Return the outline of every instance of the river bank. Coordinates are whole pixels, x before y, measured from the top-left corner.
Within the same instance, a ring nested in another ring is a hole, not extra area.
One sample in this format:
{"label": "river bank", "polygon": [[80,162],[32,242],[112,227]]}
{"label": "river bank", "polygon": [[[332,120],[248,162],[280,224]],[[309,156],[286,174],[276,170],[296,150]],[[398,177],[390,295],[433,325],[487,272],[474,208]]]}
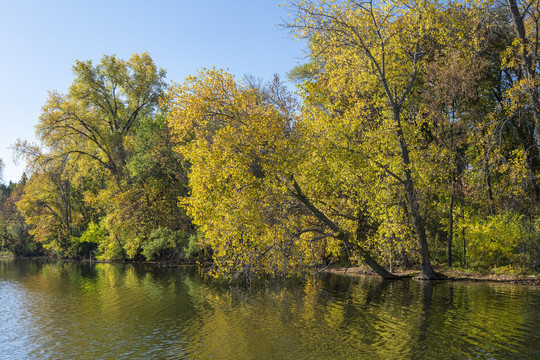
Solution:
{"label": "river bank", "polygon": [[[448,269],[436,269],[436,271],[444,275],[445,279],[435,280],[433,281],[459,281],[482,282],[496,282],[503,283],[524,284],[540,286],[540,276],[536,275],[520,275],[500,273],[498,274],[488,274],[471,271]],[[352,267],[348,268],[328,268],[323,271],[334,274],[354,277],[377,276],[372,270],[366,267]],[[402,270],[400,271],[394,271],[393,273],[407,278],[418,279],[419,271],[415,270]]]}
{"label": "river bank", "polygon": [[[479,272],[442,268],[435,268],[436,271],[444,275],[446,277],[437,281],[458,281],[481,282],[492,282],[503,283],[524,284],[540,286],[540,275],[520,275],[504,273],[488,274]],[[196,266],[200,265],[193,262],[170,262],[148,261],[124,260],[125,261],[111,260],[65,259],[44,256],[34,257],[18,257],[7,255],[0,255],[0,258],[8,258],[41,261],[58,261],[88,263],[108,263],[113,264],[117,263],[122,264],[141,264],[145,265],[175,267]],[[328,273],[345,276],[356,277],[377,277],[379,276],[368,267],[358,266],[354,267],[342,267],[318,269],[311,267],[311,271]],[[415,270],[399,270],[392,273],[401,276],[405,279],[409,278],[414,279],[418,279],[419,271]],[[210,267],[210,262],[202,265],[204,267]]]}

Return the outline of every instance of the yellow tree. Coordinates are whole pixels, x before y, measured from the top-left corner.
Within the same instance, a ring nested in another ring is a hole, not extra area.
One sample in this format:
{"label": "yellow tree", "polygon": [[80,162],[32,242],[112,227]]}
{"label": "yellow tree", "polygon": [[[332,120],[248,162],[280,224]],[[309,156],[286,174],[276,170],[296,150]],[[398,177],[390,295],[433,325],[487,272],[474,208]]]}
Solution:
{"label": "yellow tree", "polygon": [[395,277],[376,261],[366,244],[358,240],[367,222],[358,191],[350,186],[350,182],[358,182],[353,175],[344,176],[343,182],[338,179],[345,171],[338,172],[344,164],[333,163],[330,171],[323,157],[317,156],[316,139],[306,140],[313,135],[305,131],[294,111],[292,97],[286,93],[279,81],[275,80],[263,91],[237,82],[231,75],[219,70],[205,70],[194,77],[189,77],[184,84],[173,86],[166,101],[170,111],[168,119],[178,138],[178,149],[191,164],[189,179],[191,195],[186,201],[190,214],[203,233],[205,243],[211,247],[218,270],[224,274],[286,273],[300,266],[318,264],[325,258],[340,257],[344,249],[359,256],[381,276],[387,278]]}
{"label": "yellow tree", "polygon": [[[423,213],[427,210],[421,208],[420,184],[428,180],[424,178],[429,167],[425,162],[421,152],[414,146],[419,120],[418,106],[415,102],[414,91],[426,69],[427,64],[435,51],[444,41],[448,27],[444,17],[444,8],[436,1],[417,1],[399,0],[377,1],[340,1],[322,0],[318,1],[290,1],[287,5],[291,12],[293,20],[287,25],[295,35],[309,40],[310,51],[322,65],[321,75],[315,80],[323,85],[326,98],[347,98],[348,103],[355,103],[347,108],[357,112],[357,121],[378,129],[373,135],[372,143],[386,144],[386,155],[382,161],[371,155],[367,149],[363,150],[365,156],[371,159],[372,164],[381,168],[400,185],[405,195],[407,210],[417,241],[421,262],[422,279],[430,279],[438,276],[432,269]],[[330,104],[324,112],[340,116],[340,109]],[[376,116],[365,117],[368,110]],[[349,113],[351,120],[355,113]]]}
{"label": "yellow tree", "polygon": [[88,206],[84,203],[80,184],[75,184],[72,179],[74,167],[70,166],[68,157],[42,163],[33,162],[34,171],[30,179],[26,182],[23,193],[16,205],[19,210],[24,216],[26,221],[32,228],[29,233],[34,236],[35,241],[39,242],[48,250],[58,256],[76,256],[75,250],[71,241],[88,222],[90,212]]}
{"label": "yellow tree", "polygon": [[[500,2],[496,2],[508,11],[509,16],[491,16],[492,23],[498,25],[512,34],[502,55],[502,71],[504,75],[504,79],[509,85],[502,97],[501,106],[504,114],[500,132],[508,124],[513,127],[512,131],[516,133],[514,137],[520,145],[525,155],[525,163],[530,172],[529,181],[533,189],[536,205],[540,204],[540,184],[538,172],[540,164],[540,93],[539,89],[540,83],[539,77],[540,53],[540,3],[535,0],[507,0]],[[513,26],[504,26],[504,20],[509,20]]]}
{"label": "yellow tree", "polygon": [[[202,70],[196,77],[190,77],[181,85],[176,85],[171,88],[167,102],[170,112],[168,117],[179,143],[177,149],[190,163],[189,183],[192,195],[186,200],[190,214],[204,235],[203,241],[212,248],[215,263],[222,274],[242,275],[262,271],[279,272],[298,260],[293,254],[297,247],[291,245],[285,233],[292,219],[285,223],[277,219],[287,216],[283,201],[284,190],[275,177],[276,167],[287,165],[279,158],[291,150],[287,136],[287,122],[275,108],[265,105],[260,92],[255,89],[238,85],[232,75],[219,70]],[[288,247],[290,251],[280,252]]]}

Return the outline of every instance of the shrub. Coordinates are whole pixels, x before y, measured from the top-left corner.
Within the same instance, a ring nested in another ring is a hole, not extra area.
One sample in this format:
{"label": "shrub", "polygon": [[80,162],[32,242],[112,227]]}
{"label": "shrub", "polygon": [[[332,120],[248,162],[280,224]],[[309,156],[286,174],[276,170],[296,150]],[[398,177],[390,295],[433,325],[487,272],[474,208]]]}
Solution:
{"label": "shrub", "polygon": [[152,231],[146,240],[143,241],[141,245],[142,249],[142,253],[147,260],[180,260],[185,259],[184,247],[188,244],[188,238],[184,232],[172,230],[168,228],[161,228],[161,227]]}

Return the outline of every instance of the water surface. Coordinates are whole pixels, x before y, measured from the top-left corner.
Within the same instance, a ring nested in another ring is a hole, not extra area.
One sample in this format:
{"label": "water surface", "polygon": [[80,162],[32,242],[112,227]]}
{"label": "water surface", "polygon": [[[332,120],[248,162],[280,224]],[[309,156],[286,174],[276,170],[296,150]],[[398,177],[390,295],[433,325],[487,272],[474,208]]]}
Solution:
{"label": "water surface", "polygon": [[193,359],[540,359],[540,288],[521,285],[455,282],[423,283],[412,280],[387,282],[374,278],[354,279],[338,276],[306,276],[299,279],[269,282],[262,286],[249,288],[225,285],[203,278],[193,269],[115,264],[87,264],[0,259],[0,359],[148,359],[152,358]]}

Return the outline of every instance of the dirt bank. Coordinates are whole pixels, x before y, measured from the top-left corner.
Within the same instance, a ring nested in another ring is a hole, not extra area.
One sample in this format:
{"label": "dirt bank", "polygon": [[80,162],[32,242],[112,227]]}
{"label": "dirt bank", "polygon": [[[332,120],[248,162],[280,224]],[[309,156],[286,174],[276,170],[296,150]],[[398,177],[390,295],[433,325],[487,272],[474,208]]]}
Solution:
{"label": "dirt bank", "polygon": [[[483,282],[518,283],[540,286],[540,276],[532,275],[495,274],[485,274],[474,272],[470,272],[454,270],[446,270],[436,269],[436,271],[446,276],[446,278],[438,281],[460,281]],[[341,275],[363,277],[367,276],[372,277],[378,277],[373,271],[367,268],[359,267],[353,267],[349,268],[336,268],[326,269],[325,272]],[[418,279],[419,271],[409,270],[405,271],[395,271],[395,275],[400,275],[406,278]]]}

